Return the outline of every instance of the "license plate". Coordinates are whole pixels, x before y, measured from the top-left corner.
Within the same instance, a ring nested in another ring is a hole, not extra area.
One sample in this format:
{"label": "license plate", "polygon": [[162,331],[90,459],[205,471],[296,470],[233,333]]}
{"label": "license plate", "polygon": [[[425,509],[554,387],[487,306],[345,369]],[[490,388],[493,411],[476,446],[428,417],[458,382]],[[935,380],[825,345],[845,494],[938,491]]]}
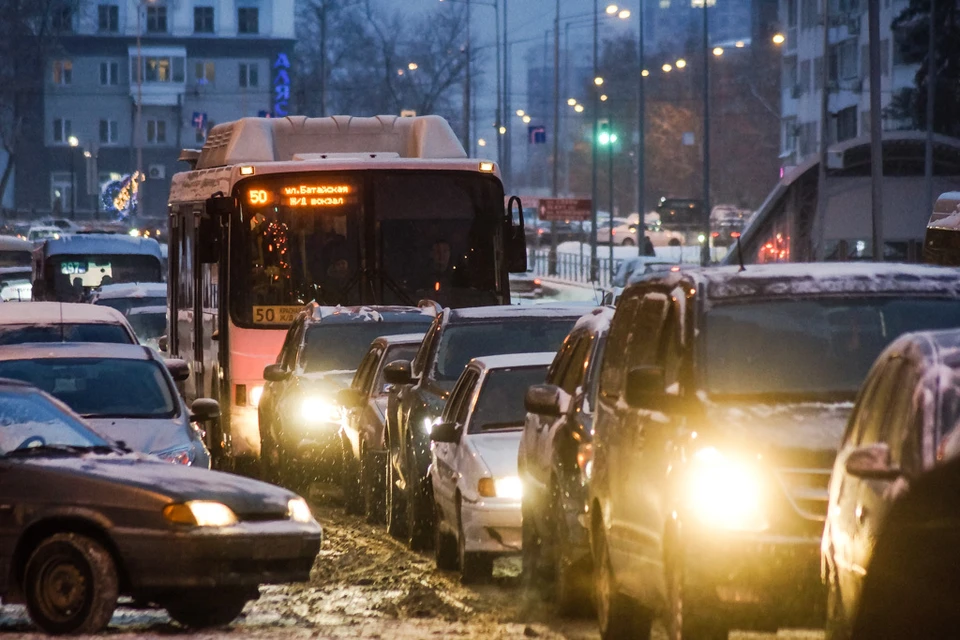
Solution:
{"label": "license plate", "polygon": [[289,558],[299,556],[301,549],[301,544],[299,539],[274,540],[266,539],[256,544],[253,554],[254,559],[260,560]]}

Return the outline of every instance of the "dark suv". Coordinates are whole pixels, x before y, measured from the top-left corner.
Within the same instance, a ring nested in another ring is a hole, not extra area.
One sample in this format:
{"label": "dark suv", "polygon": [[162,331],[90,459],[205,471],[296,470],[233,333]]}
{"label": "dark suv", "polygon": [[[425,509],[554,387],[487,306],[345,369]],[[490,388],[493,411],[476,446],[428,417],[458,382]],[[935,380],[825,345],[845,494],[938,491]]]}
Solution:
{"label": "dark suv", "polygon": [[441,414],[448,395],[467,363],[475,357],[513,353],[556,351],[576,321],[583,313],[583,308],[538,305],[529,307],[501,306],[443,310],[434,320],[412,362],[398,361],[388,364],[384,371],[385,381],[398,386],[389,399],[385,432],[387,493],[387,524],[391,535],[408,541],[414,549],[427,549],[433,542],[433,503],[428,472],[430,457],[430,432]]}
{"label": "dark suv", "polygon": [[589,511],[596,580],[598,618],[603,638],[648,637],[653,618],[662,614],[671,638],[725,639],[730,628],[769,629],[793,626],[822,626],[825,593],[820,582],[820,541],[826,513],[830,472],[855,394],[880,351],[902,333],[960,324],[960,275],[955,270],[912,265],[835,263],[830,265],[782,264],[664,273],[629,286],[621,298],[608,335],[599,381]]}
{"label": "dark suv", "polygon": [[527,390],[525,402],[528,412],[518,455],[518,471],[523,484],[522,515],[524,572],[531,578],[533,586],[550,585],[559,612],[589,611],[591,598],[591,565],[588,529],[584,526],[592,451],[592,429],[600,364],[607,333],[614,311],[611,306],[597,309],[581,318],[567,337],[550,367],[544,384],[532,386]]}
{"label": "dark suv", "polygon": [[319,476],[335,480],[342,456],[340,432],[341,410],[337,397],[339,391],[349,385],[360,362],[372,341],[380,336],[425,331],[434,317],[422,308],[396,306],[326,307],[311,303],[298,316],[289,329],[277,361],[264,369],[265,386],[258,408],[261,442],[261,471],[263,479],[299,488],[308,480]]}

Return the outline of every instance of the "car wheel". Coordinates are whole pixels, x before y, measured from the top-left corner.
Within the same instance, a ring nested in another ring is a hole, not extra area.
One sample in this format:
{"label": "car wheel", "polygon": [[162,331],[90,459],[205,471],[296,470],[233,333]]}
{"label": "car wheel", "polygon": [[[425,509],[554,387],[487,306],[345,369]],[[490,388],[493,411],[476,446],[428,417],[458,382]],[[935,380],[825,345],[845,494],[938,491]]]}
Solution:
{"label": "car wheel", "polygon": [[457,539],[457,552],[461,575],[461,583],[466,584],[474,584],[490,580],[492,576],[493,558],[491,554],[479,552],[468,552],[466,549],[461,506],[459,498],[457,504],[457,524],[458,528]]}
{"label": "car wheel", "polygon": [[194,629],[199,629],[226,626],[232,622],[239,616],[250,597],[249,591],[212,590],[192,594],[172,602],[164,603],[170,617],[182,626]]}
{"label": "car wheel", "polygon": [[834,576],[830,581],[828,588],[827,601],[827,616],[825,628],[825,634],[826,640],[848,640],[851,634],[836,576]]}
{"label": "car wheel", "polygon": [[632,239],[634,238],[627,237],[622,241],[621,246],[636,246],[636,242]]}
{"label": "car wheel", "polygon": [[616,640],[624,638],[650,639],[653,615],[630,598],[620,593],[616,585],[611,563],[608,546],[602,531],[597,531],[595,544],[596,548],[595,584],[597,616],[601,637],[605,640]]}
{"label": "car wheel", "polygon": [[361,454],[360,465],[360,481],[367,523],[373,524],[381,524],[385,522],[384,491],[384,485],[381,474],[383,470],[383,466],[376,463],[375,456],[364,448]]}
{"label": "car wheel", "polygon": [[408,538],[408,546],[415,551],[429,550],[433,540],[433,500],[422,479],[418,477],[416,462],[412,445],[408,448],[407,469],[407,476],[408,480],[405,500]]}
{"label": "car wheel", "polygon": [[401,540],[405,538],[407,533],[406,524],[406,510],[404,502],[403,492],[397,486],[396,470],[391,460],[392,456],[388,452],[386,463],[387,488],[386,492],[387,500],[387,525],[388,533],[393,537]]}
{"label": "car wheel", "polygon": [[119,591],[117,570],[111,554],[98,542],[88,537],[72,533],[55,534],[42,541],[28,558],[24,579],[24,593],[28,612],[33,622],[47,634],[97,634],[107,626],[116,607]]}
{"label": "car wheel", "polygon": [[455,537],[442,531],[440,525],[440,508],[435,503],[435,513],[434,528],[435,534],[434,551],[436,567],[442,570],[456,570],[458,567],[458,549]]}
{"label": "car wheel", "polygon": [[665,623],[668,640],[727,640],[730,632],[720,621],[696,617],[693,611],[688,610],[688,603],[686,598],[685,577],[684,567],[679,552],[674,552],[666,563],[667,606]]}
{"label": "car wheel", "polygon": [[348,438],[343,436],[341,444],[342,449],[341,478],[342,497],[346,513],[352,515],[359,515],[363,513],[364,505],[360,487],[360,471],[358,462],[353,459],[351,445]]}
{"label": "car wheel", "polygon": [[589,615],[592,611],[592,600],[590,590],[590,571],[584,560],[574,564],[569,555],[569,534],[566,515],[562,499],[562,494],[558,484],[554,483],[552,493],[552,508],[550,520],[553,527],[552,535],[554,574],[554,598],[557,609],[563,615],[576,617]]}

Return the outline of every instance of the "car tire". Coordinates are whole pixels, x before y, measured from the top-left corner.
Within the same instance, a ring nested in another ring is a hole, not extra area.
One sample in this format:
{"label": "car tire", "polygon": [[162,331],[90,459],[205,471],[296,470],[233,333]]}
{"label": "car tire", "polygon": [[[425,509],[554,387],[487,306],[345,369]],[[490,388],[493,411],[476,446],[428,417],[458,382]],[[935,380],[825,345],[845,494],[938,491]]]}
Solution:
{"label": "car tire", "polygon": [[595,532],[596,564],[594,573],[595,582],[597,617],[600,629],[600,635],[603,640],[618,640],[624,638],[631,638],[649,640],[653,621],[652,614],[633,600],[619,592],[612,569],[608,545],[602,531]]}
{"label": "car tire", "polygon": [[672,552],[665,563],[665,578],[667,589],[667,605],[665,613],[665,627],[668,640],[728,640],[729,630],[721,621],[714,618],[697,617],[693,612],[687,610],[687,604],[684,566],[679,550]]}
{"label": "car tire", "polygon": [[554,584],[553,593],[556,609],[562,615],[572,617],[582,617],[592,614],[593,608],[590,579],[591,575],[587,559],[576,563],[569,557],[569,535],[566,516],[562,500],[562,492],[558,483],[553,482],[551,512],[550,520],[553,527],[552,536],[552,553],[554,569]]}
{"label": "car tire", "polygon": [[452,535],[441,530],[439,517],[440,511],[439,506],[435,505],[435,515],[434,524],[435,536],[434,549],[435,563],[437,568],[443,570],[456,570],[458,567],[458,550],[456,538]]}
{"label": "car tire", "polygon": [[192,629],[203,629],[226,626],[235,620],[239,616],[247,602],[251,599],[249,591],[235,591],[218,589],[193,593],[188,597],[183,597],[173,602],[166,603],[165,607],[170,617],[182,626]]}
{"label": "car tire", "polygon": [[424,485],[424,480],[418,477],[417,466],[412,445],[407,452],[407,474],[408,481],[405,499],[407,524],[408,544],[409,548],[414,551],[422,551],[429,550],[433,542],[433,499],[431,493]]}
{"label": "car tire", "polygon": [[462,584],[476,584],[489,581],[492,577],[493,563],[493,558],[492,554],[480,552],[466,552],[465,539],[462,518],[461,502],[458,497],[457,506],[457,552]]}
{"label": "car tire", "polygon": [[636,246],[636,242],[632,239],[634,238],[627,237],[622,241],[621,246]]}
{"label": "car tire", "polygon": [[360,481],[366,521],[371,524],[383,524],[385,520],[384,482],[382,480],[383,465],[378,465],[374,454],[364,448],[361,453],[360,466]]}
{"label": "car tire", "polygon": [[828,587],[825,632],[825,636],[826,640],[848,640],[851,635],[851,631],[844,607],[836,576],[830,579]]}
{"label": "car tire", "polygon": [[342,499],[346,513],[350,515],[363,515],[364,505],[360,482],[360,467],[359,462],[353,459],[351,445],[348,438],[342,436],[341,441],[342,452],[341,479]]}
{"label": "car tire", "polygon": [[401,540],[405,539],[407,534],[406,508],[404,501],[404,492],[397,487],[396,471],[391,460],[392,456],[388,453],[385,466],[386,470],[387,484],[386,490],[387,504],[386,512],[387,518],[387,529],[389,534],[396,539]]}
{"label": "car tire", "polygon": [[47,634],[96,634],[107,626],[116,608],[119,591],[118,572],[112,556],[101,543],[89,537],[74,533],[60,533],[43,540],[30,555],[26,565],[23,586],[27,609],[31,620]]}

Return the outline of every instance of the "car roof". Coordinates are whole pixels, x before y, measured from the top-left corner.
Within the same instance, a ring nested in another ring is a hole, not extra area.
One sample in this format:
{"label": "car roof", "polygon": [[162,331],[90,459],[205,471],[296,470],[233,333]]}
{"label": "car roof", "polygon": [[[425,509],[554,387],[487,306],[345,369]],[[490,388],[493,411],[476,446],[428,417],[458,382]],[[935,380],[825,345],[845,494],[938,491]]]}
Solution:
{"label": "car roof", "polygon": [[687,283],[706,293],[707,298],[714,301],[755,298],[909,294],[936,296],[960,297],[960,270],[949,267],[896,263],[852,262],[834,262],[830,263],[791,263],[748,265],[742,270],[736,266],[723,266],[647,274],[642,282],[646,284],[655,283],[662,286],[678,286]]}
{"label": "car roof", "polygon": [[472,365],[479,368],[484,371],[500,369],[530,367],[540,367],[547,366],[553,362],[557,352],[533,352],[531,353],[521,353],[494,355],[478,357],[471,360]]}
{"label": "car roof", "polygon": [[407,333],[405,334],[399,334],[383,336],[378,337],[375,341],[389,347],[390,346],[408,344],[419,344],[423,339],[426,333]]}
{"label": "car roof", "polygon": [[33,243],[27,240],[14,236],[4,235],[0,235],[0,249],[8,251],[14,251],[33,252]]}
{"label": "car roof", "polygon": [[585,330],[595,334],[602,334],[608,331],[615,313],[615,308],[611,306],[602,306],[581,317],[576,323],[572,331]]}
{"label": "car roof", "polygon": [[21,324],[57,324],[62,323],[99,324],[120,324],[125,326],[128,324],[122,313],[109,307],[80,303],[64,303],[43,301],[35,302],[31,301],[0,306],[0,325]]}
{"label": "car roof", "polygon": [[137,307],[130,309],[127,313],[127,317],[138,315],[156,314],[157,315],[162,314],[166,315],[168,310],[165,306],[154,305],[152,306]]}
{"label": "car roof", "polygon": [[375,305],[326,307],[314,304],[306,306],[308,317],[308,322],[324,324],[363,322],[422,322],[426,324],[432,322],[434,315],[424,308],[408,306],[392,305]]}
{"label": "car roof", "polygon": [[153,297],[165,297],[167,293],[167,283],[137,283],[121,283],[104,285],[96,292],[96,299],[136,298]]}
{"label": "car roof", "polygon": [[31,360],[37,360],[63,358],[100,358],[147,361],[155,359],[153,351],[142,345],[113,343],[25,343],[0,348],[0,361]]}
{"label": "car roof", "polygon": [[462,308],[446,310],[450,321],[463,321],[534,318],[566,318],[575,319],[583,316],[583,307],[574,305],[537,304],[528,306],[506,305]]}

